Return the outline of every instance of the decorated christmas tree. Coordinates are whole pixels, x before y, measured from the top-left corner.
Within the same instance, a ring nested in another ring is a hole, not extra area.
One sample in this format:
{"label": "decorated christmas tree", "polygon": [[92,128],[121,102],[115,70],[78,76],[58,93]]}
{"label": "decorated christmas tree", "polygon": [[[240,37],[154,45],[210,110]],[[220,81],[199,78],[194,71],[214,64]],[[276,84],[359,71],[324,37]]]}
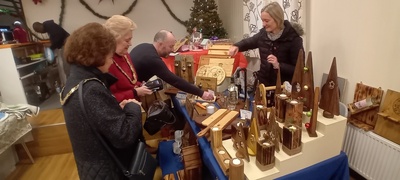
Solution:
{"label": "decorated christmas tree", "polygon": [[187,24],[187,33],[192,34],[194,27],[198,31],[202,33],[204,39],[205,38],[214,38],[216,37],[220,39],[222,38],[226,38],[227,34],[226,30],[223,27],[222,21],[221,20],[218,15],[217,10],[218,6],[216,5],[215,0],[193,0],[194,4],[191,10],[190,18]]}

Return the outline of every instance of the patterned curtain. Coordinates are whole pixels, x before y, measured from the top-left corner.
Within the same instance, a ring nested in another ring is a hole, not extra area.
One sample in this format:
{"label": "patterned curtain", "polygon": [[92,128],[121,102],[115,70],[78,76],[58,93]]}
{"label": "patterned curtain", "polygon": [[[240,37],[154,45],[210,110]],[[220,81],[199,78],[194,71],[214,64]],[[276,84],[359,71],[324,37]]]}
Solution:
{"label": "patterned curtain", "polygon": [[[285,19],[291,22],[295,22],[301,24],[304,29],[305,27],[305,15],[305,11],[304,9],[305,5],[305,1],[301,0],[243,0],[243,16],[244,20],[243,27],[244,33],[243,38],[248,38],[259,32],[262,27],[262,22],[260,17],[262,8],[271,2],[278,2],[281,6],[283,8],[284,12]],[[253,57],[259,57],[258,49],[250,50],[244,53],[246,56]],[[305,40],[303,37],[303,43]]]}

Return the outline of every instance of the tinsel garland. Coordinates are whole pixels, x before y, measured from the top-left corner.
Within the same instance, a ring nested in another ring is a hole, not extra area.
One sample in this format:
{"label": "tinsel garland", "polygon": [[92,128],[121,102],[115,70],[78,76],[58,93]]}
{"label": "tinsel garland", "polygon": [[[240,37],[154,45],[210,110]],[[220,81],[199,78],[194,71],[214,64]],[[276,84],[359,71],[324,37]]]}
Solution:
{"label": "tinsel garland", "polygon": [[163,4],[166,8],[170,15],[177,21],[181,24],[186,27],[186,26],[188,22],[187,20],[185,21],[183,21],[176,16],[172,11],[168,5],[165,0],[161,0]]}
{"label": "tinsel garland", "polygon": [[[83,0],[79,0],[80,3],[87,9],[91,12],[92,12],[92,14],[102,19],[107,19],[110,17],[104,16],[96,12]],[[128,14],[132,11],[133,7],[135,7],[137,3],[138,0],[134,0],[134,1],[125,12],[120,15],[123,15],[124,16]]]}
{"label": "tinsel garland", "polygon": [[59,25],[62,27],[63,20],[65,12],[65,1],[67,0],[61,0],[61,9],[59,17]]}

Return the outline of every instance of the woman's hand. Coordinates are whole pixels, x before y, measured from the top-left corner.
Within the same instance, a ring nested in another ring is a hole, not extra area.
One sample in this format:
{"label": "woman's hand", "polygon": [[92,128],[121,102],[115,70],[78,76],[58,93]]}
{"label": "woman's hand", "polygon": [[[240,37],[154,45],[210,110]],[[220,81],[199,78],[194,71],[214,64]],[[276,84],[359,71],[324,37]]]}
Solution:
{"label": "woman's hand", "polygon": [[229,54],[231,57],[236,55],[238,51],[238,47],[236,46],[231,46],[229,50]]}
{"label": "woman's hand", "polygon": [[125,105],[132,102],[138,104],[140,107],[141,105],[142,104],[135,99],[125,99],[127,100],[122,100],[124,101],[120,102],[119,106],[120,104],[121,109],[123,109]]}
{"label": "woman's hand", "polygon": [[147,87],[148,86],[143,85],[143,86],[136,88],[135,89],[137,93],[138,96],[143,96],[148,95],[153,93],[154,92]]}
{"label": "woman's hand", "polygon": [[267,58],[267,62],[272,64],[274,69],[279,69],[279,63],[277,57],[271,54],[271,56],[270,54]]}

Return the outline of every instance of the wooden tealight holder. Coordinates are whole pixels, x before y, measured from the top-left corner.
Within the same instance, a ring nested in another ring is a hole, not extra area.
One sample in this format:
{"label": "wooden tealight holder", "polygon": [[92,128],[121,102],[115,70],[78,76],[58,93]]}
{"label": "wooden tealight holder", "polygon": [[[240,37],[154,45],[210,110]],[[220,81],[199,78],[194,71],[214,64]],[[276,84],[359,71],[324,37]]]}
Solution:
{"label": "wooden tealight holder", "polygon": [[301,101],[293,99],[294,100],[287,100],[286,106],[285,119],[285,124],[295,124],[295,125],[300,127],[302,126],[303,104]]}
{"label": "wooden tealight holder", "polygon": [[275,104],[276,110],[276,119],[277,121],[282,123],[285,122],[286,105],[288,98],[289,97],[285,94],[276,94]]}
{"label": "wooden tealight holder", "polygon": [[243,127],[240,123],[236,132],[236,133],[232,135],[234,148],[237,150],[236,155],[236,157],[246,159],[247,162],[251,161],[250,160],[249,156],[249,152],[248,145],[244,136],[244,132]]}
{"label": "wooden tealight holder", "polygon": [[289,124],[291,125],[285,125],[283,128],[282,134],[283,136],[282,149],[286,154],[290,155],[290,156],[298,153],[301,152],[302,147],[301,138],[302,130],[300,126],[297,126],[293,124]]}
{"label": "wooden tealight holder", "polygon": [[191,179],[200,180],[202,179],[201,174],[202,176],[202,162],[198,146],[196,145],[191,145],[193,146],[182,147],[182,152],[184,167],[185,175],[185,179]]}
{"label": "wooden tealight holder", "polygon": [[244,164],[243,160],[237,158],[233,158],[229,163],[229,180],[243,180],[245,179],[244,170]]}
{"label": "wooden tealight holder", "polygon": [[210,135],[211,133],[211,144],[214,156],[215,156],[219,165],[223,171],[226,176],[229,170],[229,163],[231,159],[230,155],[229,155],[224,147],[223,148],[222,141],[222,131],[221,129],[217,127],[212,127],[211,130]]}
{"label": "wooden tealight holder", "polygon": [[193,84],[194,82],[194,72],[193,70],[194,64],[193,56],[189,55],[179,55],[175,57],[175,71],[176,75],[180,77]]}
{"label": "wooden tealight holder", "polygon": [[265,171],[270,169],[274,167],[275,163],[275,155],[274,157],[275,150],[275,146],[273,142],[268,140],[259,140],[257,144],[257,148],[256,163],[257,167],[262,171]]}

